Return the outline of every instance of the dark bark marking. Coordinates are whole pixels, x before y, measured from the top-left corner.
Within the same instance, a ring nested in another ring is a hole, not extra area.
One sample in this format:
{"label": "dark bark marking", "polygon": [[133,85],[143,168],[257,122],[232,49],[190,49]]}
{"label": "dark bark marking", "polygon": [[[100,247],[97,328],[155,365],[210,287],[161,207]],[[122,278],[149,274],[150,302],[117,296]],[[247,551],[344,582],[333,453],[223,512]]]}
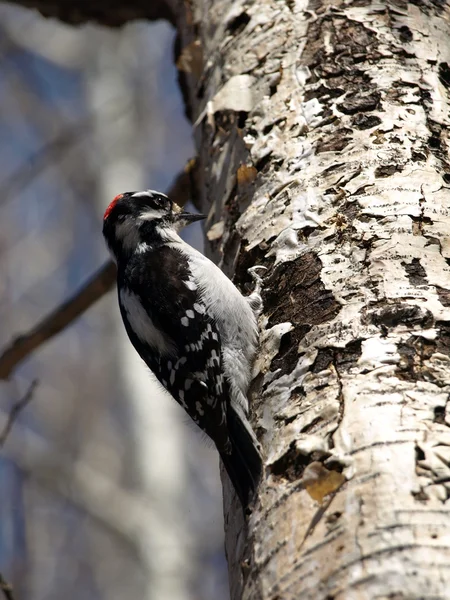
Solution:
{"label": "dark bark marking", "polygon": [[422,87],[418,87],[422,105],[426,115],[427,125],[430,131],[430,135],[423,149],[427,156],[430,152],[442,163],[442,172],[450,172],[450,164],[447,149],[446,137],[448,133],[441,123],[439,123],[430,118],[430,113],[432,105],[431,93]]}
{"label": "dark bark marking", "polygon": [[341,231],[341,239],[345,240],[352,231],[352,225],[353,221],[357,218],[361,221],[364,219],[365,215],[360,215],[361,209],[357,202],[352,202],[345,199],[341,206],[339,207],[339,211],[344,217],[346,221],[346,227],[342,233]]}
{"label": "dark bark marking", "polygon": [[295,448],[295,440],[290,446],[286,453],[273,463],[267,467],[268,471],[276,478],[281,478],[290,481],[296,481],[300,479],[303,473],[305,468],[311,461],[309,457],[302,454]]}
{"label": "dark bark marking", "polygon": [[367,94],[357,92],[351,95],[348,95],[343,103],[337,105],[338,109],[345,114],[352,115],[361,112],[367,112],[378,109],[381,98],[381,94],[379,92],[375,92]]}
{"label": "dark bark marking", "polygon": [[344,150],[348,144],[352,141],[352,130],[344,127],[345,128],[338,129],[333,132],[328,134],[317,143],[316,150],[316,154],[323,152],[336,152]]}
{"label": "dark bark marking", "polygon": [[428,285],[428,282],[425,269],[422,266],[419,258],[413,258],[410,263],[402,262],[401,263],[405,270],[407,274],[409,280],[413,286]]}
{"label": "dark bark marking", "polygon": [[407,43],[412,41],[413,37],[413,35],[410,29],[405,25],[403,25],[398,29],[400,40]]}
{"label": "dark bark marking", "polygon": [[372,323],[379,327],[386,329],[394,328],[400,324],[404,324],[411,327],[418,326],[424,328],[431,327],[434,321],[432,313],[428,309],[424,309],[418,306],[405,303],[394,303],[383,308],[368,315]]}
{"label": "dark bark marking", "polygon": [[416,462],[425,460],[425,454],[422,449],[418,446],[415,446],[415,452]]}
{"label": "dark bark marking", "polygon": [[450,306],[450,290],[445,289],[438,286],[436,286],[436,290],[440,301],[442,305],[446,307]]}
{"label": "dark bark marking", "polygon": [[325,420],[321,417],[319,416],[314,419],[307,425],[300,430],[300,433],[313,433],[321,429],[320,424]]}
{"label": "dark bark marking", "polygon": [[363,130],[370,129],[377,126],[381,124],[381,120],[378,116],[374,115],[369,115],[362,113],[357,113],[354,118],[352,124],[356,129]]}
{"label": "dark bark marking", "polygon": [[[370,55],[374,56],[379,43],[375,33],[361,23],[345,19],[341,16],[335,16],[327,14],[309,25],[308,36],[308,44],[304,51],[303,58],[311,70],[314,76],[310,81],[317,81],[321,78],[342,77],[340,86],[333,82],[333,87],[342,87],[346,90],[355,91],[362,90],[369,91],[368,85],[373,91],[375,87],[370,84],[370,79],[361,71],[355,73],[354,68],[355,63],[363,61]],[[330,46],[335,50],[331,55],[327,53],[323,41],[325,34],[330,35]],[[361,87],[357,82],[366,83]]]}
{"label": "dark bark marking", "polygon": [[447,62],[441,62],[438,67],[439,71],[439,78],[442,84],[448,89],[450,89],[450,67]]}
{"label": "dark bark marking", "polygon": [[394,446],[407,445],[411,444],[411,441],[406,439],[407,440],[401,440],[379,441],[375,442],[362,446],[360,446],[349,451],[349,454],[352,456],[358,454],[358,453],[367,451],[377,447],[385,447]]}
{"label": "dark bark marking", "polygon": [[412,336],[404,343],[399,343],[397,347],[397,351],[401,357],[397,370],[397,376],[401,379],[408,381],[429,381],[433,382],[435,378],[429,371],[426,366],[425,361],[430,358],[436,351],[437,347],[436,342],[425,340],[424,338],[416,336]]}
{"label": "dark bark marking", "polygon": [[448,2],[445,0],[410,0],[410,3],[418,7],[423,13],[428,15],[433,13],[439,15],[444,11],[445,11],[448,6]]}
{"label": "dark bark marking", "polygon": [[446,425],[445,416],[446,411],[445,406],[435,406],[434,409],[434,422],[442,425]]}
{"label": "dark bark marking", "polygon": [[426,154],[422,152],[414,150],[412,150],[411,153],[411,157],[414,162],[425,162],[427,158]]}
{"label": "dark bark marking", "polygon": [[264,156],[257,161],[254,165],[258,172],[260,172],[264,171],[266,167],[267,167],[271,160],[271,152],[270,152]]}
{"label": "dark bark marking", "polygon": [[234,36],[237,35],[243,31],[248,23],[250,22],[251,18],[246,12],[242,12],[241,14],[237,16],[228,23],[227,29],[230,35]]}
{"label": "dark bark marking", "polygon": [[284,336],[279,354],[272,363],[273,370],[281,369],[280,375],[291,372],[298,360],[298,344],[312,326],[332,320],[339,312],[340,306],[330,291],[325,288],[320,278],[322,266],[320,259],[311,252],[303,255],[294,261],[284,263],[276,267],[265,281],[263,295],[264,308],[265,314],[269,316],[268,328],[280,323],[291,322],[294,329]]}
{"label": "dark bark marking", "polygon": [[333,361],[333,354],[332,350],[328,348],[319,349],[318,353],[314,362],[311,368],[311,373],[318,373],[328,368]]}
{"label": "dark bark marking", "polygon": [[348,344],[343,348],[335,349],[334,356],[334,364],[337,372],[340,373],[344,371],[347,372],[353,367],[355,366],[361,355],[361,340],[354,340]]}
{"label": "dark bark marking", "polygon": [[354,0],[348,4],[350,5],[348,6],[361,7],[366,7],[371,5],[372,4],[372,0]]}
{"label": "dark bark marking", "polygon": [[376,178],[385,178],[390,176],[397,172],[399,172],[403,171],[403,166],[401,165],[396,164],[393,164],[389,165],[383,165],[379,166],[376,168],[374,173]]}
{"label": "dark bark marking", "polygon": [[322,84],[317,88],[313,88],[306,91],[304,95],[304,100],[307,101],[311,99],[320,97],[323,100],[340,97],[345,94],[345,89],[337,87],[333,88]]}
{"label": "dark bark marking", "polygon": [[436,326],[439,330],[439,334],[436,343],[436,347],[437,351],[448,356],[450,355],[450,322],[446,321],[437,321]]}
{"label": "dark bark marking", "polygon": [[422,504],[427,504],[429,500],[429,496],[428,495],[423,488],[422,486],[421,489],[417,492],[413,491],[411,493],[414,499]]}

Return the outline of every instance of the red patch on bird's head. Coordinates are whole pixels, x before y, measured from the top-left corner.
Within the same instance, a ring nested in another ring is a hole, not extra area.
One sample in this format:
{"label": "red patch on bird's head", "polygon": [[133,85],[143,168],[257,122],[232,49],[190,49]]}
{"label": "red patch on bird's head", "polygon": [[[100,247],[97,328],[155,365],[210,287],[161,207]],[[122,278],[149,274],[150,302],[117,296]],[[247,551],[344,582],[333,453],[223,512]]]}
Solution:
{"label": "red patch on bird's head", "polygon": [[112,201],[108,206],[104,214],[103,218],[104,222],[108,217],[116,204],[123,196],[123,194],[118,194]]}

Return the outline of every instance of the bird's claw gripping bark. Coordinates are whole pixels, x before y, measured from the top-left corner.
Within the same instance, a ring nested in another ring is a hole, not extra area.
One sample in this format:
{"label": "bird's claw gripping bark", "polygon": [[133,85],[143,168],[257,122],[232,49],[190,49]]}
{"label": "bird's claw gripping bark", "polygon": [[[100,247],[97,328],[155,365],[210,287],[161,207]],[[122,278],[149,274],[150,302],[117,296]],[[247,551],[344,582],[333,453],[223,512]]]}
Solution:
{"label": "bird's claw gripping bark", "polygon": [[258,317],[261,312],[263,305],[261,296],[261,292],[263,279],[257,272],[258,269],[267,270],[266,266],[260,265],[256,265],[248,269],[249,276],[251,276],[255,286],[253,292],[246,298],[250,306],[254,312]]}

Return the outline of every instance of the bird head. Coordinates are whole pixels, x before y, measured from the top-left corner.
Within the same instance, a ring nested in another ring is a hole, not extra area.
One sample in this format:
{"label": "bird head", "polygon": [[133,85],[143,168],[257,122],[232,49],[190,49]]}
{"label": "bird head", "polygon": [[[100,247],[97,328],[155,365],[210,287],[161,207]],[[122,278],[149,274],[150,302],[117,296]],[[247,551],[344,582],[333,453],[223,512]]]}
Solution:
{"label": "bird head", "polygon": [[108,206],[103,216],[103,234],[109,248],[116,259],[123,253],[128,254],[136,250],[143,244],[150,246],[166,242],[177,235],[178,231],[192,222],[204,219],[205,215],[186,212],[162,193],[151,190],[136,192],[127,192],[117,195]]}

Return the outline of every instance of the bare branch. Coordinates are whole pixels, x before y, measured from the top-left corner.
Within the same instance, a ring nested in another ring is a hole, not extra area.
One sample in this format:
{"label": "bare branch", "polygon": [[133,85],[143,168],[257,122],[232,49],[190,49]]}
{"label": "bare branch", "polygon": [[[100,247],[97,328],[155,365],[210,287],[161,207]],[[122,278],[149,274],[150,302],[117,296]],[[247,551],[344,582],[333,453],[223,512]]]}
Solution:
{"label": "bare branch", "polygon": [[20,413],[32,399],[34,391],[37,385],[38,381],[34,380],[25,394],[12,408],[10,412],[6,423],[0,435],[0,448],[2,448],[15,421]]}
{"label": "bare branch", "polygon": [[[41,345],[59,333],[73,322],[114,286],[116,274],[116,268],[113,262],[109,261],[102,266],[74,295],[47,316],[30,331],[16,338],[3,352],[0,356],[0,379],[8,379],[15,367]],[[189,198],[193,198],[197,195],[196,186],[197,161],[192,160],[187,163],[185,168],[178,176],[173,183],[168,194],[178,205],[183,206]]]}
{"label": "bare branch", "polygon": [[13,593],[13,589],[11,585],[5,580],[1,573],[0,574],[0,589],[1,589],[6,600],[15,600],[15,597]]}
{"label": "bare branch", "polygon": [[29,355],[37,348],[60,332],[82,314],[95,302],[113,287],[116,269],[114,264],[110,261],[94,274],[88,282],[84,284],[78,292],[46,317],[29,332],[16,338],[12,343],[0,356],[0,379],[7,379],[16,365]]}

